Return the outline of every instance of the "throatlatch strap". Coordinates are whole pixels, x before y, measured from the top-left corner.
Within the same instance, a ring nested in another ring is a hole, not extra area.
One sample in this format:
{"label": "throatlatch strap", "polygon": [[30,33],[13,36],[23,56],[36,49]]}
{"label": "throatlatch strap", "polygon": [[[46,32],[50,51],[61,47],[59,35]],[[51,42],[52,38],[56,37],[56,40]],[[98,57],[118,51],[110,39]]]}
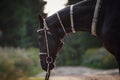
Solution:
{"label": "throatlatch strap", "polygon": [[101,0],[97,0],[95,8],[94,14],[91,27],[91,34],[95,36],[97,35],[96,32],[96,26],[98,19],[99,12],[101,5],[100,7]]}
{"label": "throatlatch strap", "polygon": [[74,22],[73,13],[73,6],[75,5],[71,5],[70,8],[70,17],[71,25],[71,29],[73,33],[76,33],[74,26]]}
{"label": "throatlatch strap", "polygon": [[67,33],[61,20],[58,12],[56,13],[59,21],[65,34],[66,36],[67,34]]}

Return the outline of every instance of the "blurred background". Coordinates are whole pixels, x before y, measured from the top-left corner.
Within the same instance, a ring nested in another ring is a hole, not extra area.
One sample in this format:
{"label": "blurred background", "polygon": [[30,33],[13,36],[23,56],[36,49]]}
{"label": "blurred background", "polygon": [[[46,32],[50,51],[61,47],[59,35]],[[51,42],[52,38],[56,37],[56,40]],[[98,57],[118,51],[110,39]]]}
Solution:
{"label": "blurred background", "polygon": [[[19,80],[24,77],[24,79],[25,80],[29,80],[25,78],[36,75],[42,72],[42,70],[40,66],[38,53],[39,53],[37,37],[37,31],[39,24],[38,15],[41,14],[45,17],[51,15],[55,12],[63,8],[68,5],[81,1],[82,0],[44,0],[46,1],[40,0],[0,0],[0,50],[0,80]],[[65,44],[59,54],[56,62],[57,66],[85,66],[93,68],[104,69],[112,69],[117,67],[116,62],[113,56],[103,48],[102,43],[96,38],[87,33],[83,32],[79,32],[75,34],[71,34],[65,37]]]}

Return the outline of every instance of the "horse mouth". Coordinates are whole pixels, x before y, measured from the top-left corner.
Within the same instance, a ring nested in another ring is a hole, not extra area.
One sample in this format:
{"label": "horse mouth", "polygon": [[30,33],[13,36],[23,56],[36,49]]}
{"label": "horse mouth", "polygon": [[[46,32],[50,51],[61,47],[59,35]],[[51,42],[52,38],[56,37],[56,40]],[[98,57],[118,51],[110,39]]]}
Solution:
{"label": "horse mouth", "polygon": [[[55,65],[54,66],[54,62],[51,57],[49,57],[51,58],[47,57],[47,54],[40,54],[40,61],[42,69],[46,71],[49,69],[50,70],[54,69]],[[49,62],[50,60],[50,63],[47,63]],[[47,61],[48,59],[48,62]]]}
{"label": "horse mouth", "polygon": [[54,64],[50,64],[48,68],[48,64],[45,65],[41,63],[41,66],[43,70],[47,71],[49,68],[49,70],[53,70],[55,66]]}

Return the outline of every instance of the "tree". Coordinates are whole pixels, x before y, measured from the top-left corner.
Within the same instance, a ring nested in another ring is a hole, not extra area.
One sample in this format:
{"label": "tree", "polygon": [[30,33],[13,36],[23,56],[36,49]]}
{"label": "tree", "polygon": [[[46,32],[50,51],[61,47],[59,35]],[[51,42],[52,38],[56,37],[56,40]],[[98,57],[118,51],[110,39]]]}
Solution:
{"label": "tree", "polygon": [[39,13],[44,14],[43,11],[44,5],[47,3],[42,0],[1,0],[0,3],[0,11],[1,9],[0,18],[0,30],[2,34],[2,37],[0,37],[0,46],[5,46],[24,47],[37,46],[37,38],[36,34],[37,36],[36,30],[38,26],[38,20],[37,18]]}

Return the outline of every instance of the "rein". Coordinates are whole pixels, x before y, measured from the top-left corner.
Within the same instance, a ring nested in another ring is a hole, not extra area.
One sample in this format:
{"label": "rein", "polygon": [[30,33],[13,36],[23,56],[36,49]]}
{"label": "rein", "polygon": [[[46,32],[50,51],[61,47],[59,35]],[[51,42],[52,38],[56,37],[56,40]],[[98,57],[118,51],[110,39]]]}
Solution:
{"label": "rein", "polygon": [[53,58],[50,56],[49,51],[48,38],[47,34],[47,30],[49,30],[48,26],[44,18],[43,20],[44,24],[43,22],[44,26],[44,28],[42,29],[38,29],[37,32],[44,31],[45,35],[45,39],[47,51],[46,53],[38,53],[41,55],[47,54],[46,61],[47,65],[47,69],[46,73],[45,80],[49,80],[50,75],[51,71],[50,69],[50,65],[53,61]]}
{"label": "rein", "polygon": [[[44,30],[46,43],[47,53],[46,64],[47,62],[47,71],[46,75],[45,80],[49,80],[50,74],[50,65],[53,61],[53,59],[54,58],[50,57],[49,52],[49,47],[48,42],[47,31],[48,27],[46,22],[44,18]],[[46,53],[45,52],[45,54],[46,54]]]}

